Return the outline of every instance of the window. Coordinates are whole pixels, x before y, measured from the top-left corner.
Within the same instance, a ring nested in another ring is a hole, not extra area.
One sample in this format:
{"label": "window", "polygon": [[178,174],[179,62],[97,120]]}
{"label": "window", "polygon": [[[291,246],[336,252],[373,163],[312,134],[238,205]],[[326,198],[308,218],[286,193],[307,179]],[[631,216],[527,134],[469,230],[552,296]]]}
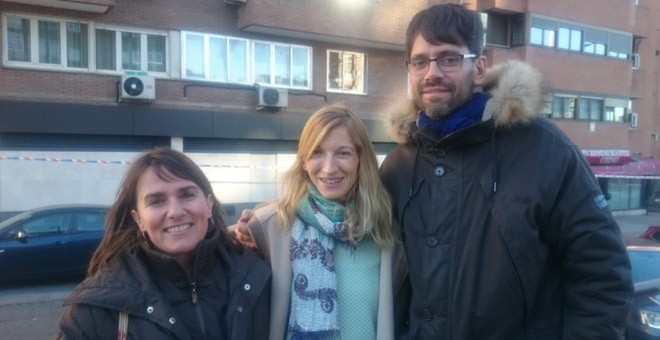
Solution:
{"label": "window", "polygon": [[620,210],[624,210],[639,209],[643,207],[642,202],[643,192],[642,179],[617,178],[609,178],[607,191],[611,195],[611,199],[607,202],[611,211]]}
{"label": "window", "polygon": [[[88,52],[88,25],[83,23],[54,20],[22,18],[17,16],[10,15],[6,17],[7,37],[8,62],[18,62],[49,66],[77,68],[88,68],[89,57]],[[37,49],[32,52],[32,48]]]}
{"label": "window", "polygon": [[524,15],[518,14],[510,14],[493,12],[485,13],[486,17],[486,20],[481,19],[487,24],[485,28],[486,30],[486,44],[502,46],[516,46],[525,44],[524,38],[525,28],[524,29],[525,19]]}
{"label": "window", "polygon": [[183,50],[184,78],[199,79],[222,82],[250,84],[256,83],[281,87],[304,88],[309,88],[310,80],[311,51],[310,47],[260,41],[249,42],[249,40],[224,36],[187,32],[182,32]]}
{"label": "window", "polygon": [[166,57],[167,53],[166,35],[162,34],[153,34],[141,32],[116,30],[114,29],[96,28],[96,68],[100,70],[119,71],[123,70],[140,71],[145,71],[157,73],[167,73],[167,61]]}
{"label": "window", "polygon": [[604,44],[600,43],[585,41],[584,46],[584,53],[595,54],[604,56],[606,48]]}
{"label": "window", "polygon": [[88,231],[100,231],[104,230],[104,214],[97,212],[77,212],[77,231],[83,232]]}
{"label": "window", "polygon": [[554,41],[555,31],[551,30],[534,27],[532,27],[530,37],[530,43],[538,45],[541,45],[549,47],[554,47]]}
{"label": "window", "polygon": [[608,56],[619,59],[627,60],[629,57],[629,55],[632,51],[633,37],[630,35],[615,33],[610,33],[608,43]]}
{"label": "window", "polygon": [[629,59],[635,45],[632,43],[633,37],[630,33],[624,32],[617,32],[607,29],[595,27],[537,15],[531,15],[529,19],[530,20],[529,41],[530,44],[552,47],[559,49],[585,53],[596,56],[600,56],[625,60]]}
{"label": "window", "polygon": [[603,121],[609,122],[613,122],[626,123],[626,114],[629,104],[627,98],[605,98],[603,105],[604,105],[604,112]]}
{"label": "window", "polygon": [[201,79],[221,82],[248,83],[248,40],[215,35],[200,34],[188,32],[183,33],[184,78]]}
{"label": "window", "polygon": [[603,99],[598,99],[581,97],[578,101],[579,105],[578,112],[578,119],[582,120],[601,121],[603,108]]}
{"label": "window", "polygon": [[259,41],[253,42],[253,59],[254,77],[253,82],[261,84],[289,87],[296,87],[309,88],[310,60],[311,55],[309,47]]}
{"label": "window", "polygon": [[328,51],[327,72],[328,70],[327,87],[328,91],[333,91],[351,93],[365,93],[364,81],[364,77],[366,69],[366,54],[342,51]]}
{"label": "window", "polygon": [[574,97],[555,96],[553,99],[552,110],[552,118],[563,119],[574,119],[575,115],[576,107],[576,98]]}
{"label": "window", "polygon": [[66,29],[67,39],[67,64],[69,67],[86,68],[88,67],[88,62],[89,58],[88,51],[88,24],[74,23],[69,22]]}
{"label": "window", "polygon": [[23,231],[32,237],[37,236],[49,235],[62,233],[66,233],[72,217],[72,213],[62,213],[60,214],[53,214],[35,218],[25,223],[23,227]]}
{"label": "window", "polygon": [[523,15],[518,15],[513,19],[512,24],[512,29],[511,46],[517,46],[525,44],[525,19]]}
{"label": "window", "polygon": [[113,29],[90,23],[45,18],[14,15],[5,16],[7,60],[8,65],[34,65],[39,67],[72,69],[94,71],[100,70],[115,71],[129,70],[167,73],[167,34],[163,32],[144,32]]}
{"label": "window", "polygon": [[10,16],[6,18],[7,32],[8,60],[10,61],[29,62],[31,59],[30,40],[31,42],[30,23],[28,19]]}
{"label": "window", "polygon": [[574,119],[588,121],[594,121],[617,122],[625,123],[625,111],[627,113],[628,99],[611,97],[598,98],[585,96],[581,96],[577,94],[554,94],[552,100],[551,117],[555,119]]}
{"label": "window", "polygon": [[509,19],[507,15],[498,13],[487,13],[487,36],[486,43],[492,45],[509,46]]}
{"label": "window", "polygon": [[557,22],[548,19],[531,16],[530,42],[531,44],[540,45],[550,47],[555,47],[555,36],[557,28]]}
{"label": "window", "polygon": [[61,64],[60,33],[60,24],[57,22],[53,22],[38,20],[38,39],[39,63],[52,64]]}
{"label": "window", "polygon": [[561,27],[560,27],[558,32],[557,43],[557,47],[561,49],[565,49],[579,52],[581,50],[582,38],[582,32],[579,30]]}

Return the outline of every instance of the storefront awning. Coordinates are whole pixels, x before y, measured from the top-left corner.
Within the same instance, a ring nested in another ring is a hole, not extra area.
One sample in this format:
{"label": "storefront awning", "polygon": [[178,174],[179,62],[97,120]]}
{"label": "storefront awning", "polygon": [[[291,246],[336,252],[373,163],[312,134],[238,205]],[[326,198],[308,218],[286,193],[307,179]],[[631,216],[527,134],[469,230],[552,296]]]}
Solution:
{"label": "storefront awning", "polygon": [[654,159],[642,159],[640,160],[633,160],[628,163],[619,165],[590,165],[596,177],[617,178],[660,179],[660,160]]}

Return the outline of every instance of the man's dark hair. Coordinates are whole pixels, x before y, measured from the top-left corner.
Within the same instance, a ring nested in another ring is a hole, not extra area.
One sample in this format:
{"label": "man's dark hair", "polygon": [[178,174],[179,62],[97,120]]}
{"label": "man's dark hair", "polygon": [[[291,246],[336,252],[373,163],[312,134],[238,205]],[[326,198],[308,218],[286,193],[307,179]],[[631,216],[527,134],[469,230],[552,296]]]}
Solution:
{"label": "man's dark hair", "polygon": [[483,25],[480,16],[475,12],[469,10],[462,5],[452,4],[445,4],[443,5],[436,5],[421,11],[414,16],[409,25],[406,36],[406,44],[408,55],[410,55],[413,42],[417,35],[421,34],[426,41],[433,44],[447,43],[457,45],[463,45],[468,47],[470,53],[481,55],[483,46]]}

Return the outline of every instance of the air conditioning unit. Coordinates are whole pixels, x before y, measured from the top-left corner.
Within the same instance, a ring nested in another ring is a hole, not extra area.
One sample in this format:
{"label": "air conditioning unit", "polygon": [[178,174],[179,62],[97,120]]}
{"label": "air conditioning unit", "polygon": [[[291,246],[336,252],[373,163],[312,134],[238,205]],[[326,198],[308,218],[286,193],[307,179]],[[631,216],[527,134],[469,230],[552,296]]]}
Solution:
{"label": "air conditioning unit", "polygon": [[283,89],[267,87],[260,86],[258,89],[258,108],[286,108],[288,105],[288,94],[287,89]]}
{"label": "air conditioning unit", "polygon": [[631,59],[633,66],[634,69],[638,69],[640,66],[640,56],[638,53],[634,53],[632,54],[631,55]]}
{"label": "air conditioning unit", "polygon": [[238,5],[243,4],[247,2],[247,0],[224,0],[225,3],[233,5]]}
{"label": "air conditioning unit", "polygon": [[121,81],[119,85],[119,95],[118,102],[155,102],[155,79],[151,76],[140,74],[125,74],[121,76]]}
{"label": "air conditioning unit", "polygon": [[630,127],[635,128],[638,126],[638,113],[636,112],[632,112],[630,115],[630,121],[629,119]]}

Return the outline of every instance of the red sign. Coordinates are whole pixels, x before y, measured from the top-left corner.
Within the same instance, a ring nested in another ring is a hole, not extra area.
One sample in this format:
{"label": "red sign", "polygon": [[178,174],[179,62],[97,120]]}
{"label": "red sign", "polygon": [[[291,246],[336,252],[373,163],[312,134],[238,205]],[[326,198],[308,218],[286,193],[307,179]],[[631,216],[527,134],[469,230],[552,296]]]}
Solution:
{"label": "red sign", "polygon": [[625,164],[631,162],[631,153],[629,150],[621,149],[583,149],[582,152],[589,164],[593,165],[618,164]]}

